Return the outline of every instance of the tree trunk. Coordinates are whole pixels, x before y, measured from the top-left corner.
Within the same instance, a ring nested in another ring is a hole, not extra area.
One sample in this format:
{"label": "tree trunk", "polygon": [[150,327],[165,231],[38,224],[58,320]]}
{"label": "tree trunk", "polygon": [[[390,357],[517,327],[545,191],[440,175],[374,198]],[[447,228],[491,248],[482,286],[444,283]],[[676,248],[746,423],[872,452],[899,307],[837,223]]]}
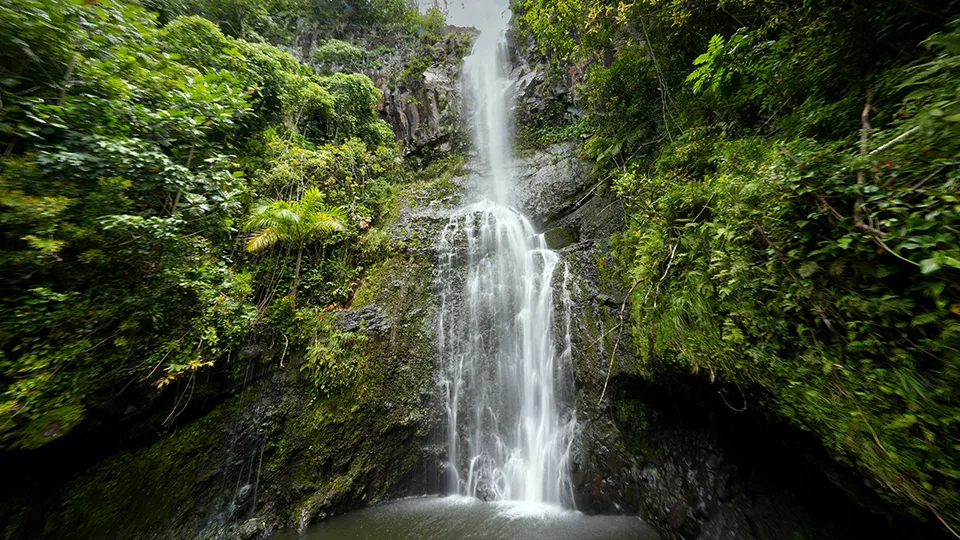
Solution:
{"label": "tree trunk", "polygon": [[63,82],[60,87],[60,91],[59,98],[57,102],[57,106],[63,106],[68,89],[72,84],[72,79],[74,71],[76,67],[77,59],[77,54],[75,53],[71,55],[71,56]]}
{"label": "tree trunk", "polygon": [[292,298],[292,305],[295,309],[296,305],[296,300],[297,290],[300,274],[301,263],[303,248],[303,243],[299,244],[297,258],[295,268],[295,273],[292,288],[291,294]]}

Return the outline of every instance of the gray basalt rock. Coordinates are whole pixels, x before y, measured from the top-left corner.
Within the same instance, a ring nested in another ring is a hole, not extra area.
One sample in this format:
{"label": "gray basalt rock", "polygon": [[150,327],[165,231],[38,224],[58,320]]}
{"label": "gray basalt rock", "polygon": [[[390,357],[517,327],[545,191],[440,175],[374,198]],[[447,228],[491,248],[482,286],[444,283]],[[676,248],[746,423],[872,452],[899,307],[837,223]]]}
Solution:
{"label": "gray basalt rock", "polygon": [[[578,508],[586,512],[639,514],[656,527],[665,540],[756,540],[804,538],[859,539],[861,522],[869,520],[868,514],[834,489],[802,453],[784,453],[785,462],[772,468],[808,470],[810,474],[780,477],[731,444],[702,407],[689,404],[681,406],[686,412],[676,413],[685,398],[647,396],[637,388],[657,388],[634,370],[635,341],[629,330],[630,291],[611,245],[611,237],[625,229],[622,203],[600,187],[573,144],[557,144],[519,157],[514,164],[517,186],[514,195],[517,206],[543,230],[550,246],[558,250],[573,279],[571,286],[574,364],[579,430],[573,446],[573,478]],[[858,518],[838,518],[814,499],[796,494],[809,491],[814,484]],[[775,435],[764,435],[774,452],[779,452]],[[764,419],[755,418],[756,429],[764,434]]]}
{"label": "gray basalt rock", "polygon": [[415,153],[432,150],[444,153],[451,151],[454,141],[464,138],[460,86],[460,64],[462,59],[457,56],[457,51],[463,49],[454,43],[469,39],[470,33],[459,29],[449,35],[446,42],[435,44],[432,48],[432,64],[417,81],[404,81],[393,87],[395,75],[402,70],[402,64],[394,70],[380,70],[373,79],[383,92],[383,98],[379,106],[380,115],[392,128],[404,147],[405,153]]}
{"label": "gray basalt rock", "polygon": [[429,69],[425,72],[419,89],[397,88],[391,91],[384,80],[381,89],[384,95],[379,112],[392,127],[398,138],[402,141],[407,152],[412,152],[427,147],[434,147],[442,151],[441,147],[449,144],[459,126],[459,109],[460,105],[457,92],[458,78],[455,72],[456,66],[445,65]]}
{"label": "gray basalt rock", "polygon": [[574,145],[567,143],[550,146],[542,150],[523,155],[514,161],[513,172],[516,183],[512,193],[514,204],[530,219],[542,226],[553,224],[568,216],[589,199],[589,166],[577,157]]}
{"label": "gray basalt rock", "polygon": [[[385,35],[354,29],[350,35],[340,36],[340,39],[376,53],[376,60],[356,69],[370,78],[383,95],[376,109],[383,120],[389,124],[403,146],[405,153],[449,152],[456,146],[455,142],[464,138],[460,94],[460,67],[463,55],[474,35],[474,30],[450,26],[444,39],[428,47],[409,40],[409,36]],[[313,62],[313,52],[329,37],[319,23],[300,20],[298,24],[297,37],[291,53],[308,63]],[[410,62],[425,59],[430,65],[422,74],[409,80],[399,80]],[[343,66],[332,66],[337,70]]]}

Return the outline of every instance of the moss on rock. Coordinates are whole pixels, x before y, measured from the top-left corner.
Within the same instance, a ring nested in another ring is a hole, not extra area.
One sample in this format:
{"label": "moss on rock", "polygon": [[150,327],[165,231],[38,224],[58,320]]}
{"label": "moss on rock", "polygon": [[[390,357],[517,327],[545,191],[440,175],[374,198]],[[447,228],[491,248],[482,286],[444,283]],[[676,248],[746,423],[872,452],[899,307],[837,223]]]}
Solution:
{"label": "moss on rock", "polygon": [[[0,503],[0,514],[9,520],[2,530],[7,537],[63,538],[67,537],[145,539],[202,537],[210,539],[254,537],[279,528],[301,529],[310,523],[372,502],[435,490],[427,464],[437,460],[431,437],[438,428],[441,415],[433,399],[437,365],[434,328],[433,265],[427,239],[436,237],[443,222],[424,210],[438,190],[452,201],[456,190],[452,172],[460,162],[440,168],[436,178],[424,178],[395,194],[394,211],[383,226],[391,246],[383,259],[367,268],[348,311],[326,312],[307,307],[296,312],[297,329],[303,339],[291,339],[289,351],[282,347],[260,347],[266,356],[254,359],[258,364],[274,366],[267,375],[205,414],[142,448],[125,450],[73,475],[61,483]],[[323,347],[326,360],[350,365],[341,383],[323,388],[311,350]],[[423,246],[412,248],[398,237],[413,229]]]}

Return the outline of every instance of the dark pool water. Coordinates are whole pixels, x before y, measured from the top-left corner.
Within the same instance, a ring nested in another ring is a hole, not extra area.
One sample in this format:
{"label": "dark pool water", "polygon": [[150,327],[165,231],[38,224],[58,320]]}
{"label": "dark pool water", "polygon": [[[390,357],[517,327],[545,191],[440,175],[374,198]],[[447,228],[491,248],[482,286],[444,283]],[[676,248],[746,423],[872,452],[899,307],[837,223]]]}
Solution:
{"label": "dark pool water", "polygon": [[462,497],[434,497],[403,500],[360,510],[327,520],[310,528],[301,535],[285,533],[275,536],[272,540],[470,540],[660,540],[651,527],[636,517],[618,516],[590,516],[552,506],[513,502],[484,503],[474,499]]}

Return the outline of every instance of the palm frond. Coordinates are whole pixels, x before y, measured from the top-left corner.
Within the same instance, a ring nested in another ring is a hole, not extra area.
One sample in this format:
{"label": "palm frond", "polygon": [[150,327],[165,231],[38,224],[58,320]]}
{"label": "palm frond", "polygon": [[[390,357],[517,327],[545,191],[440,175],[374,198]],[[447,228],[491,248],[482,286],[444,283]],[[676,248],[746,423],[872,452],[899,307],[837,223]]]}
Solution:
{"label": "palm frond", "polygon": [[324,195],[316,186],[306,189],[299,201],[286,201],[280,200],[268,202],[257,207],[243,225],[245,231],[255,231],[247,242],[247,250],[253,252],[262,250],[282,241],[306,242],[317,240],[331,233],[343,231],[348,218],[346,212],[341,208],[323,204]]}
{"label": "palm frond", "polygon": [[276,226],[287,229],[292,229],[296,227],[300,218],[298,206],[296,202],[288,201],[274,201],[258,206],[251,214],[244,225],[245,231]]}
{"label": "palm frond", "polygon": [[311,236],[320,235],[344,230],[346,222],[348,218],[346,213],[342,208],[329,206],[321,206],[316,208],[309,216],[309,224],[304,228],[308,228]]}
{"label": "palm frond", "polygon": [[303,214],[309,214],[314,212],[318,207],[322,207],[325,196],[315,185],[306,189],[302,195],[299,202],[299,208]]}
{"label": "palm frond", "polygon": [[247,251],[251,253],[261,251],[273,245],[282,240],[289,239],[289,236],[281,233],[277,227],[269,227],[254,232],[250,237],[246,245]]}

